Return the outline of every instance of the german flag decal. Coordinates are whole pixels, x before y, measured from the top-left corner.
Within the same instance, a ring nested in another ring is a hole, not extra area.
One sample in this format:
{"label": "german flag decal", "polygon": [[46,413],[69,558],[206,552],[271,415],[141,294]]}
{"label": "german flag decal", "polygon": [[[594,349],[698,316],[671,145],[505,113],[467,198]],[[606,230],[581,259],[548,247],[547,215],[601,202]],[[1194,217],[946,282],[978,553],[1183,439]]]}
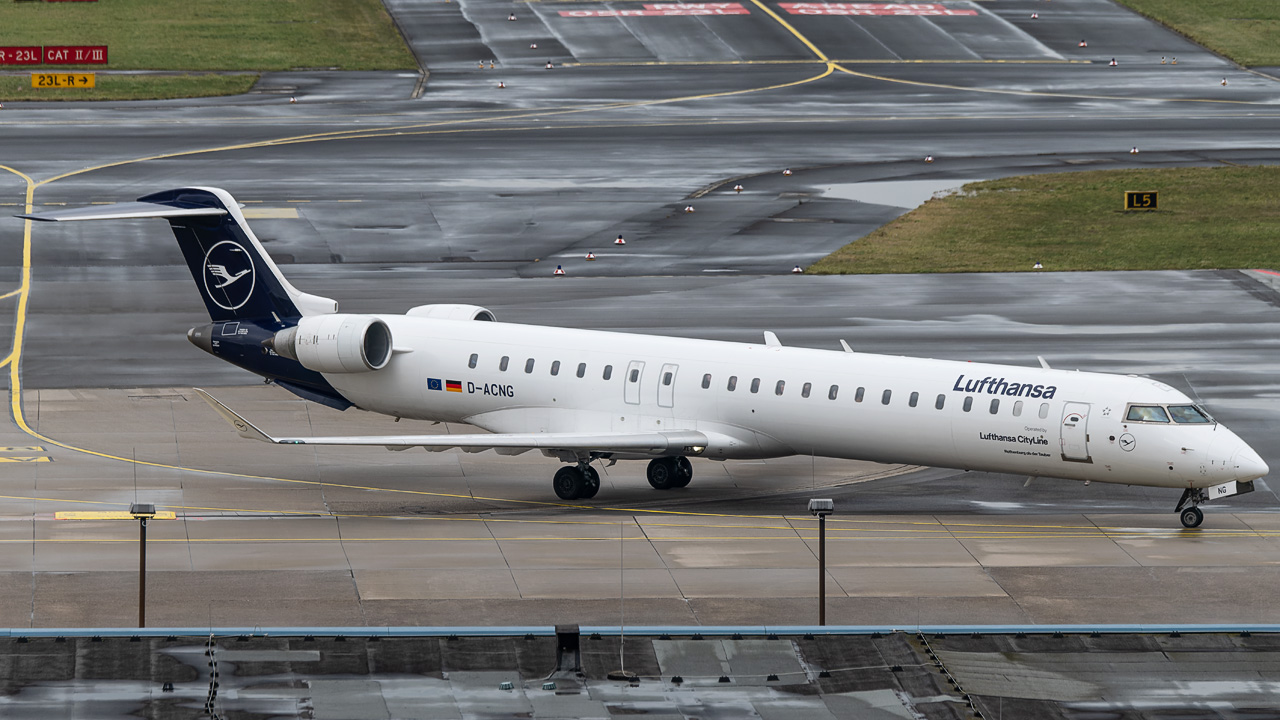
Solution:
{"label": "german flag decal", "polygon": [[462,385],[460,381],[446,380],[445,384],[447,392],[455,392],[462,393]]}

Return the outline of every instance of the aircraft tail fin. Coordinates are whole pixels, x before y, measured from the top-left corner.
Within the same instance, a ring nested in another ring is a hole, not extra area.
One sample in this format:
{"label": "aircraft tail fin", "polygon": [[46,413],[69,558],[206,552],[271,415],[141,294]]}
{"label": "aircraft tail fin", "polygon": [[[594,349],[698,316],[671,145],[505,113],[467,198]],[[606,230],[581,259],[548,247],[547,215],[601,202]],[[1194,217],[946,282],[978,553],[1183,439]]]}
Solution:
{"label": "aircraft tail fin", "polygon": [[241,319],[282,319],[337,312],[337,304],[334,300],[304,293],[294,288],[282,274],[247,224],[239,205],[229,193],[219,188],[192,187],[169,190],[145,196],[135,202],[18,216],[39,221],[80,221],[137,218],[164,218],[168,220],[211,317],[214,322]]}

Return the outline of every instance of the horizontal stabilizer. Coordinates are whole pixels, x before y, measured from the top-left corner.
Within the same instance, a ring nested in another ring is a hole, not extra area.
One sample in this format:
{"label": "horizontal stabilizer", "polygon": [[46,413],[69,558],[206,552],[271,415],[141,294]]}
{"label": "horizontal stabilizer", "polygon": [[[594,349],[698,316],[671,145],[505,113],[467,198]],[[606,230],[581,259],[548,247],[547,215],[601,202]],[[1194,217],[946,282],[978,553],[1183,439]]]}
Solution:
{"label": "horizontal stabilizer", "polygon": [[164,218],[214,216],[228,215],[227,209],[207,207],[182,208],[147,202],[130,202],[115,204],[20,215],[16,217],[38,221],[83,221],[146,218]]}
{"label": "horizontal stabilizer", "polygon": [[533,433],[397,435],[383,436],[274,437],[265,433],[201,389],[194,389],[198,396],[209,404],[238,431],[241,437],[277,444],[316,445],[378,446],[392,449],[414,447],[475,449],[520,448],[554,450],[575,450],[605,452],[631,452],[658,455],[691,453],[687,448],[707,446],[708,438],[702,432],[684,431],[646,433]]}

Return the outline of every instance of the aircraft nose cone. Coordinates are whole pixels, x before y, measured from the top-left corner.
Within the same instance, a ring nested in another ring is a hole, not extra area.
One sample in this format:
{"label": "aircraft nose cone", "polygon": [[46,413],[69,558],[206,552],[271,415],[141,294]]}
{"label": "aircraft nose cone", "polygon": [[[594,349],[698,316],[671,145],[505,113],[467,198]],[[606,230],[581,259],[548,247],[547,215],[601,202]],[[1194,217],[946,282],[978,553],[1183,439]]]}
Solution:
{"label": "aircraft nose cone", "polygon": [[1245,446],[1232,455],[1231,464],[1237,480],[1246,481],[1260,478],[1268,474],[1269,467],[1252,448]]}

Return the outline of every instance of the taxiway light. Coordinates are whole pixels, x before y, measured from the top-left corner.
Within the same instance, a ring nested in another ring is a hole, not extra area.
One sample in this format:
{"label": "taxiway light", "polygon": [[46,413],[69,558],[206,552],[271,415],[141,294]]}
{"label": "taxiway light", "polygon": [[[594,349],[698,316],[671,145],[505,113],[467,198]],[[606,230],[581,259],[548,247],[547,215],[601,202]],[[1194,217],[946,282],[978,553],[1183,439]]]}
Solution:
{"label": "taxiway light", "polygon": [[1038,19],[1038,13],[1034,12],[1031,15],[1031,19]]}
{"label": "taxiway light", "polygon": [[625,245],[626,243],[625,239],[620,233],[614,242],[615,245]]}
{"label": "taxiway light", "polygon": [[793,172],[790,168],[785,168],[782,174],[785,176],[790,176],[794,173]]}
{"label": "taxiway light", "polygon": [[295,96],[291,96],[289,100],[290,104],[295,104],[297,103],[297,99]]}
{"label": "taxiway light", "polygon": [[478,69],[484,69],[485,66],[483,61],[479,61],[477,65]]}
{"label": "taxiway light", "polygon": [[488,66],[490,70],[495,68],[495,61],[491,60]]}
{"label": "taxiway light", "polygon": [[1039,262],[1037,262],[1033,265],[1033,269],[1043,269],[1043,265]]}
{"label": "taxiway light", "polygon": [[684,211],[686,213],[694,213],[695,211],[694,207],[691,205],[687,205]]}
{"label": "taxiway light", "polygon": [[1115,67],[1117,66],[1117,62],[1115,58],[1112,58],[1109,63],[1110,68],[1111,67]]}
{"label": "taxiway light", "polygon": [[515,14],[514,13],[510,13],[508,17],[508,21],[515,21],[517,18]]}
{"label": "taxiway light", "polygon": [[932,155],[928,155],[924,158],[924,162],[929,163],[933,163],[934,159]]}
{"label": "taxiway light", "polygon": [[589,251],[586,256],[585,259],[589,261],[594,261],[596,258],[593,252]]}
{"label": "taxiway light", "polygon": [[792,271],[792,274],[801,274],[803,273],[803,269],[799,265],[795,265]]}
{"label": "taxiway light", "polygon": [[1220,84],[1224,87],[1228,85],[1228,81],[1227,78],[1223,77]]}
{"label": "taxiway light", "polygon": [[733,189],[736,193],[740,193],[742,192],[744,188],[741,184],[736,184]]}
{"label": "taxiway light", "polygon": [[530,48],[531,49],[537,49],[537,43],[531,43]]}
{"label": "taxiway light", "polygon": [[1175,55],[1173,58],[1172,56],[1171,63],[1169,64],[1176,65],[1177,65],[1177,59]]}
{"label": "taxiway light", "polygon": [[552,276],[564,276],[565,272],[560,264],[559,266],[558,264]]}
{"label": "taxiway light", "polygon": [[548,69],[553,69],[554,67],[553,62],[549,59],[546,63],[545,68]]}
{"label": "taxiway light", "polygon": [[504,82],[500,81],[498,85],[498,89],[505,89],[506,87]]}
{"label": "taxiway light", "polygon": [[1083,48],[1087,47],[1087,42],[1083,39],[1078,43],[1078,47]]}
{"label": "taxiway light", "polygon": [[1139,149],[1135,146],[1131,148],[1130,153],[1131,154],[1135,155],[1139,153]]}
{"label": "taxiway light", "polygon": [[1162,56],[1160,61],[1162,65],[1167,64],[1167,61],[1165,56]]}

